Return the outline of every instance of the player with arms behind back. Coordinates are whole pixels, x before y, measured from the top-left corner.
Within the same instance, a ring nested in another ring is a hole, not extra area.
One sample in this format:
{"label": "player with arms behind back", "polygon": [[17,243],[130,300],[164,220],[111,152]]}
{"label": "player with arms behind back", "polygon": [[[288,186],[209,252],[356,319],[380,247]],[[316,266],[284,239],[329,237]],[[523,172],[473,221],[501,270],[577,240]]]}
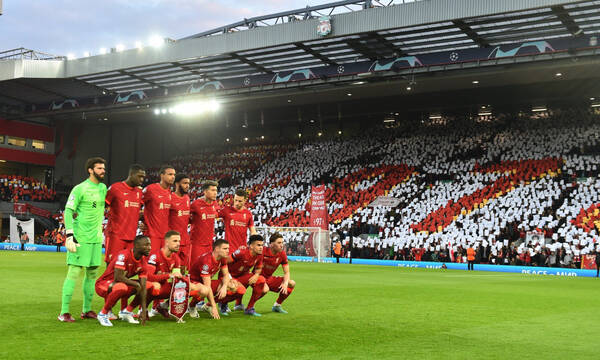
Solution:
{"label": "player with arms behind back", "polygon": [[160,182],[148,185],[143,191],[144,215],[145,233],[151,240],[153,251],[162,248],[164,240],[164,236],[169,229],[169,211],[171,204],[171,190],[175,177],[175,171],[173,167],[169,165],[163,165],[160,170]]}
{"label": "player with arms behind back", "polygon": [[191,219],[191,261],[195,261],[200,256],[213,250],[213,243],[215,236],[215,221],[218,216],[218,212],[219,208],[216,200],[218,192],[218,183],[214,181],[204,181],[202,185],[203,196],[192,203],[190,211],[192,216]]}
{"label": "player with arms behind back", "polygon": [[169,215],[169,229],[178,232],[181,238],[179,249],[176,255],[178,256],[181,262],[181,268],[184,273],[188,267],[189,269],[191,252],[190,241],[190,237],[188,231],[188,225],[190,221],[190,200],[188,194],[190,183],[190,178],[184,174],[177,174],[175,177],[175,192],[172,193],[171,198],[171,203]]}
{"label": "player with arms behind back", "polygon": [[127,179],[113,184],[109,187],[106,197],[106,203],[108,210],[108,221],[105,232],[105,262],[110,264],[111,256],[125,249],[131,249],[133,246],[133,240],[136,236],[142,201],[142,191],[140,188],[146,175],[144,168],[140,165],[134,164],[129,167],[129,174]]}

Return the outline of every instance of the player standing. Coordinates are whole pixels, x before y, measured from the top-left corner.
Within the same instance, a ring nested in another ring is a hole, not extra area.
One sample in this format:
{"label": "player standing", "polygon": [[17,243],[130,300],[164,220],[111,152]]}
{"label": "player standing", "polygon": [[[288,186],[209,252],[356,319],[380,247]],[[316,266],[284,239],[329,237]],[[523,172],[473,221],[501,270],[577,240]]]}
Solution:
{"label": "player standing", "polygon": [[[103,274],[97,281],[95,285],[96,293],[105,299],[104,305],[97,318],[101,325],[106,326],[112,326],[108,314],[119,298],[127,298],[135,293],[136,295],[132,302],[141,304],[141,315],[142,325],[144,325],[146,320],[146,296],[148,288],[153,286],[147,282],[147,265],[145,257],[149,255],[151,248],[151,241],[147,236],[139,235],[134,240],[133,249],[123,250],[116,254],[111,261]],[[119,318],[130,323],[137,324],[140,323],[134,319],[133,313],[123,309],[119,313]],[[139,280],[131,280],[134,275],[139,275]]]}
{"label": "player standing", "polygon": [[235,193],[233,206],[226,206],[219,211],[219,217],[221,217],[223,221],[225,229],[225,239],[230,243],[230,251],[234,252],[240,247],[246,245],[249,231],[251,236],[257,234],[254,224],[252,213],[245,206],[248,196],[247,192],[244,189],[238,188]]}
{"label": "player standing", "polygon": [[[248,247],[243,246],[237,249],[229,258],[227,262],[232,277],[244,287],[252,286],[253,290],[251,298],[245,311],[245,314],[255,316],[262,316],[254,310],[254,303],[268,290],[265,285],[265,279],[261,274],[263,263],[263,237],[260,235],[251,235],[248,243]],[[243,305],[241,305],[241,296],[235,301],[239,300],[234,309],[235,310],[244,310]],[[227,303],[221,302],[221,312],[227,312],[228,308]]]}
{"label": "player standing", "polygon": [[184,174],[177,174],[175,177],[175,191],[171,196],[171,204],[169,214],[169,230],[175,230],[180,234],[181,240],[179,250],[176,255],[178,256],[181,262],[182,271],[185,272],[188,267],[189,269],[191,252],[190,241],[190,237],[188,231],[188,225],[190,221],[190,200],[188,194],[190,183],[190,178]]}
{"label": "player standing", "polygon": [[97,269],[102,263],[102,222],[104,218],[104,207],[107,190],[106,185],[102,183],[105,175],[105,160],[99,157],[88,158],[85,164],[85,168],[89,176],[85,181],[75,186],[69,196],[65,208],[64,216],[66,237],[65,246],[67,250],[67,261],[68,269],[66,278],[63,284],[61,314],[57,317],[60,322],[75,322],[70,313],[70,303],[76,282],[84,268],[85,270],[83,285],[83,310],[80,318],[96,318],[97,314],[90,309],[94,292],[94,283],[97,276]]}
{"label": "player standing", "polygon": [[[283,250],[283,236],[278,233],[274,233],[269,240],[269,246],[264,248],[263,253],[263,268],[261,274],[265,279],[270,291],[279,293],[279,296],[272,308],[272,311],[285,314],[288,313],[280,306],[283,302],[291,293],[295,287],[295,281],[290,279],[290,274],[288,261],[286,253]],[[280,264],[283,270],[284,276],[272,276]]]}
{"label": "player standing", "polygon": [[143,191],[145,233],[151,240],[153,251],[162,248],[164,240],[164,236],[169,229],[169,211],[171,204],[171,191],[170,189],[173,184],[175,177],[175,171],[173,167],[169,165],[163,165],[160,170],[160,182],[148,185]]}
{"label": "player standing", "polygon": [[142,184],[146,175],[144,168],[140,165],[134,164],[129,167],[129,174],[126,180],[112,184],[108,189],[106,197],[106,204],[108,208],[108,221],[105,232],[105,263],[109,263],[113,255],[125,249],[131,249],[137,232],[142,200],[142,191],[140,187]]}
{"label": "player standing", "polygon": [[218,216],[218,205],[216,201],[218,190],[218,183],[214,181],[205,181],[202,185],[203,196],[192,203],[190,210],[192,215],[191,220],[192,227],[191,228],[191,261],[195,261],[197,257],[213,250],[213,242],[215,235],[215,221]]}

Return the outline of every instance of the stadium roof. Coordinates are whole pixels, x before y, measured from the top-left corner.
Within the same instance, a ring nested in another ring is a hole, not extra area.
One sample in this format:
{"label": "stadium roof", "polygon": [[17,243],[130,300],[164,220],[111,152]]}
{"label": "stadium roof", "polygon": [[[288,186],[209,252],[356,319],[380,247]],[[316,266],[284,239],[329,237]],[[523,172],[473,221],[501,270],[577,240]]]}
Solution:
{"label": "stadium roof", "polygon": [[[364,1],[343,1],[248,19],[174,41],[169,41],[159,48],[146,47],[77,59],[41,60],[23,58],[0,61],[0,105],[18,105],[47,103],[56,100],[148,89],[164,88],[201,81],[211,81],[300,69],[312,67],[444,51],[496,46],[510,43],[596,34],[600,29],[600,1],[530,0],[464,0]],[[331,16],[332,31],[328,36],[319,36],[316,30],[320,16]]]}

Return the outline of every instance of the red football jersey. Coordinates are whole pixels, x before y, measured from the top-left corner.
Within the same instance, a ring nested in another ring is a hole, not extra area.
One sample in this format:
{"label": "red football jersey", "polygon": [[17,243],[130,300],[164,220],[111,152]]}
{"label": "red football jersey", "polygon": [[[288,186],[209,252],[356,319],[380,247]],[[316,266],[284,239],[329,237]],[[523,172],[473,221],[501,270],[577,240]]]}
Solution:
{"label": "red football jersey", "polygon": [[231,253],[241,247],[246,245],[247,241],[248,233],[249,228],[254,226],[253,216],[249,210],[245,208],[239,211],[232,206],[227,206],[219,211],[219,216],[223,219],[225,231],[225,238],[229,243]]}
{"label": "red football jersey", "polygon": [[263,249],[263,268],[260,274],[266,278],[268,278],[273,274],[280,264],[284,265],[288,264],[288,260],[285,251],[282,251],[276,254],[271,251],[270,247],[265,246]]}
{"label": "red football jersey", "polygon": [[190,202],[189,197],[187,194],[181,197],[174,193],[171,193],[171,206],[169,212],[169,230],[174,230],[179,232],[181,236],[181,244],[185,245],[189,244],[190,239],[188,231],[188,226],[190,218]]}
{"label": "red football jersey", "polygon": [[211,252],[207,252],[196,259],[191,266],[190,271],[190,277],[192,281],[201,282],[203,276],[208,276],[212,278],[219,270],[228,267],[227,262],[227,258],[224,258],[219,261],[216,260]]}
{"label": "red football jersey", "polygon": [[126,240],[133,240],[136,235],[140,215],[140,211],[142,200],[142,190],[137,187],[131,187],[123,181],[112,184],[108,189],[105,201],[109,209],[108,218],[108,222],[106,226],[106,232],[107,236],[120,238]]}
{"label": "red football jersey", "polygon": [[149,281],[159,282],[163,282],[168,280],[169,276],[174,269],[180,267],[180,260],[178,255],[174,253],[169,257],[165,256],[162,249],[158,249],[151,252],[148,258],[147,263],[147,275]]}
{"label": "red football jersey", "polygon": [[216,201],[213,201],[210,205],[203,199],[201,198],[194,201],[191,206],[192,221],[191,232],[191,243],[195,245],[206,246],[212,246],[215,235],[215,221],[218,216],[218,205]]}
{"label": "red football jersey", "polygon": [[169,229],[169,211],[171,204],[171,193],[170,189],[163,189],[158,182],[147,186],[143,191],[144,214],[144,218],[147,229],[144,234],[152,238],[163,238],[166,233]]}
{"label": "red football jersey", "polygon": [[143,255],[139,260],[135,259],[132,249],[119,251],[116,256],[114,256],[104,272],[97,281],[97,282],[109,280],[114,280],[114,269],[120,269],[126,271],[126,277],[130,278],[138,274],[140,278],[147,278],[146,267],[146,259]]}
{"label": "red football jersey", "polygon": [[262,267],[263,263],[263,255],[252,256],[250,249],[243,246],[234,251],[231,257],[233,262],[229,264],[229,268],[231,276],[235,278],[249,273],[252,268],[257,269]]}

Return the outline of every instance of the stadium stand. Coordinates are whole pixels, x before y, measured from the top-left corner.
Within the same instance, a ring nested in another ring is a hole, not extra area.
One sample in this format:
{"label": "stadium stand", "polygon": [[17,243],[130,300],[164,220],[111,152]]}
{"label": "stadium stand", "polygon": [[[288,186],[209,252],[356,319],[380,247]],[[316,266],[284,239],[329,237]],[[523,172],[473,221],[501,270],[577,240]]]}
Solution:
{"label": "stadium stand", "polygon": [[26,177],[15,175],[0,175],[0,201],[17,201],[21,200],[28,201],[53,202],[56,198],[56,193],[53,189],[49,189],[45,184],[43,184],[38,180],[30,177]]}
{"label": "stadium stand", "polygon": [[[544,117],[507,119],[477,124],[467,119],[454,119],[451,124],[440,126],[424,124],[408,133],[405,128],[387,129],[378,128],[357,138],[306,142],[296,145],[238,147],[219,154],[218,149],[193,155],[196,162],[189,162],[182,158],[172,160],[178,170],[193,174],[196,188],[200,179],[211,178],[223,180],[220,191],[226,203],[235,187],[242,186],[250,190],[250,204],[258,226],[308,226],[310,185],[327,184],[330,231],[343,241],[346,252],[352,248],[355,257],[432,260],[437,261],[463,261],[468,245],[478,247],[478,261],[492,263],[573,266],[583,255],[594,252],[600,223],[598,192],[598,171],[600,127],[597,115],[577,109],[569,109]],[[395,208],[368,205],[382,194],[400,199],[400,205]],[[292,252],[300,254],[298,234],[288,234],[286,239]],[[526,242],[526,232],[541,231],[548,239]],[[361,234],[377,234],[377,238],[367,238]]]}

